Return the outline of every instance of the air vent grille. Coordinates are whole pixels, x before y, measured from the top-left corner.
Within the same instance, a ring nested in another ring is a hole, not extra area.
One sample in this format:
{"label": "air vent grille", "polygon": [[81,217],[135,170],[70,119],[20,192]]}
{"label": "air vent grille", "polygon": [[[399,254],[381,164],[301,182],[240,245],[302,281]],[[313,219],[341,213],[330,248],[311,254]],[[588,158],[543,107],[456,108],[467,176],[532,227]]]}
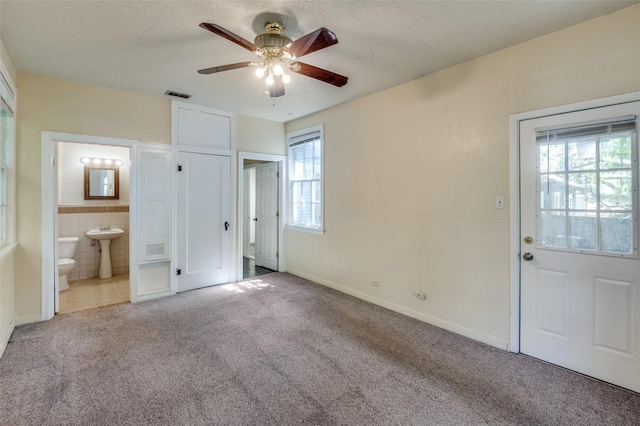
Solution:
{"label": "air vent grille", "polygon": [[181,93],[175,91],[169,90],[168,90],[163,94],[165,95],[179,98],[184,99],[189,99],[192,95]]}
{"label": "air vent grille", "polygon": [[153,256],[164,255],[165,253],[165,247],[164,243],[156,243],[154,244],[147,244],[146,247],[146,256]]}

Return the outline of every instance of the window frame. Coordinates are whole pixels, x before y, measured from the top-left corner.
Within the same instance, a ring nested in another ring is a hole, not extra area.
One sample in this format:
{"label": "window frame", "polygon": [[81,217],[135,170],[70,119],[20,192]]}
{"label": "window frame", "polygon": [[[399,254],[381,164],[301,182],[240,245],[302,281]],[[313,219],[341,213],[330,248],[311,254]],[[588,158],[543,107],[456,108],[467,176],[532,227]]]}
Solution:
{"label": "window frame", "polygon": [[[324,124],[320,124],[309,127],[288,133],[286,134],[287,148],[287,201],[288,215],[286,228],[289,230],[320,235],[324,235],[325,229],[325,172],[324,149],[325,142],[324,135]],[[320,184],[321,188],[320,195],[320,227],[307,226],[291,223],[294,210],[292,193],[293,183],[299,180],[293,180],[294,175],[292,172],[293,163],[291,153],[292,145],[296,144],[303,136],[315,133],[320,133],[320,171],[321,169]]]}
{"label": "window frame", "polygon": [[9,138],[8,142],[3,139],[0,121],[0,158],[0,168],[4,174],[4,180],[0,184],[5,186],[0,191],[4,191],[4,203],[2,206],[5,217],[0,223],[3,228],[0,232],[0,256],[4,256],[6,250],[14,245],[15,241],[15,155],[17,128],[17,91],[15,86],[7,69],[0,58],[0,102],[5,103],[12,113],[12,121],[9,131]]}

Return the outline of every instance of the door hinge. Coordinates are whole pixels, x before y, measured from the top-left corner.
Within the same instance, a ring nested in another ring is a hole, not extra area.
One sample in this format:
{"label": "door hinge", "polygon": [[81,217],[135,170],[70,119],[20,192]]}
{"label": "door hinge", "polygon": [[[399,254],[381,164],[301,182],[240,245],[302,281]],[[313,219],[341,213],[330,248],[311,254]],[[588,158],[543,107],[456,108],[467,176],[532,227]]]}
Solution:
{"label": "door hinge", "polygon": [[276,212],[276,217],[279,217],[279,212]]}
{"label": "door hinge", "polygon": [[181,270],[182,269],[178,268],[176,270],[176,275],[181,275]]}
{"label": "door hinge", "polygon": [[182,171],[182,165],[178,164],[177,167],[177,171],[180,172]]}
{"label": "door hinge", "polygon": [[276,252],[275,257],[278,258],[279,258],[279,252]]}
{"label": "door hinge", "polygon": [[277,172],[276,175],[277,178],[281,177],[280,176],[280,172]]}

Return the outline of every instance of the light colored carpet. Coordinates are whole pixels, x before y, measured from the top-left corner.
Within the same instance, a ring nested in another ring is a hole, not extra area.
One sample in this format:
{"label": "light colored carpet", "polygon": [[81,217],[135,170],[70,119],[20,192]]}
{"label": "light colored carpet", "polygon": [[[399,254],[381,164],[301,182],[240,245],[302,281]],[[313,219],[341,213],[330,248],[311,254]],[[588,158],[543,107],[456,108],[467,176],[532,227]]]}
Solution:
{"label": "light colored carpet", "polygon": [[0,423],[8,425],[300,425],[450,425],[509,424],[532,425],[640,425],[640,395],[617,388],[523,356],[501,351],[287,274],[272,273],[250,282],[198,290],[135,305],[127,304],[58,316],[51,321],[18,327],[0,363]]}

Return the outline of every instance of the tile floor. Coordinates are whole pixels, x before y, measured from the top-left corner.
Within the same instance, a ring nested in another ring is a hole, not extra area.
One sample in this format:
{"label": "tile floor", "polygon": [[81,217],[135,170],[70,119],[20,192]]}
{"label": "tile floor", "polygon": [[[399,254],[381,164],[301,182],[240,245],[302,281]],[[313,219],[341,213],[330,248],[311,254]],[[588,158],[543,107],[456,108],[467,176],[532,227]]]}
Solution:
{"label": "tile floor", "polygon": [[275,271],[259,266],[255,266],[255,243],[251,243],[248,248],[248,252],[243,258],[243,279],[251,278],[262,275],[270,273]]}
{"label": "tile floor", "polygon": [[251,258],[247,257],[243,257],[243,279],[251,278],[262,275],[274,272],[273,270],[265,268],[261,266],[255,266],[255,260]]}
{"label": "tile floor", "polygon": [[100,307],[129,301],[129,273],[113,275],[110,279],[90,278],[71,281],[69,284],[70,288],[60,293],[60,309],[58,313],[62,314]]}

